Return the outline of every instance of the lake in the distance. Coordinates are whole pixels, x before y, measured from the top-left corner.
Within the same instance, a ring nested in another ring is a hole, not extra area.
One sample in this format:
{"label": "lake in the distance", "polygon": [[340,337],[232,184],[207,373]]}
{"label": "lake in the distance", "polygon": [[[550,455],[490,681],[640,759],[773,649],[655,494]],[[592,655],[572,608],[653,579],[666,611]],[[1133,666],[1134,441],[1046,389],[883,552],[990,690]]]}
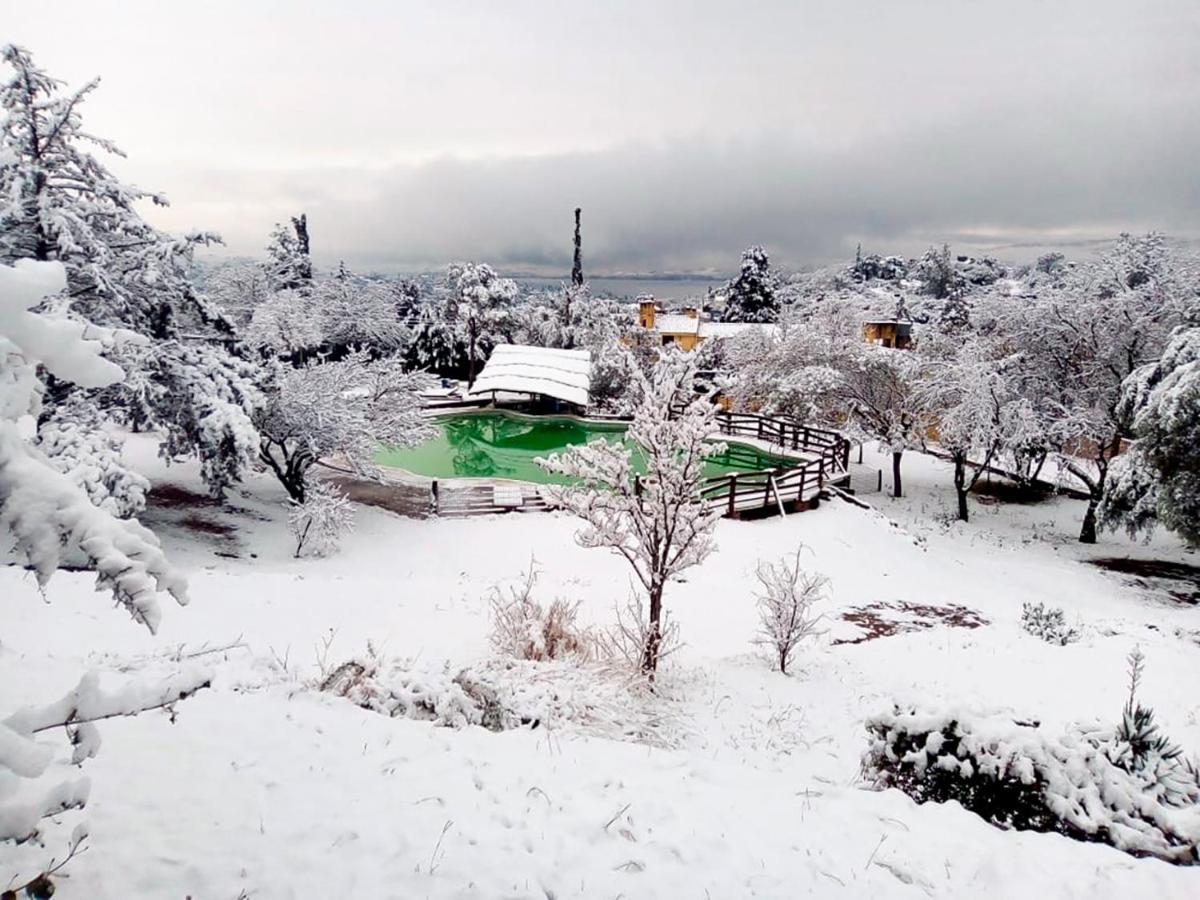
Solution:
{"label": "lake in the distance", "polygon": [[[685,299],[705,297],[710,287],[716,289],[727,283],[722,280],[698,279],[675,279],[597,277],[588,279],[594,294],[607,294],[632,299],[641,294],[649,294],[660,300],[676,301]],[[569,281],[569,275],[562,278],[520,277],[513,279],[521,283],[540,288],[556,289]]]}

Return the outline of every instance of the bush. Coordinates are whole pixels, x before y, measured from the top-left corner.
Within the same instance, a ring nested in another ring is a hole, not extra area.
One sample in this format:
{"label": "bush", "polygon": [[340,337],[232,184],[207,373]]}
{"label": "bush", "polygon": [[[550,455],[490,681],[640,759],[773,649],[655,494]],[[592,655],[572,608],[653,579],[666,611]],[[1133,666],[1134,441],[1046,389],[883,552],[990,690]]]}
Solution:
{"label": "bush", "polygon": [[1021,626],[1026,632],[1049,643],[1062,646],[1078,640],[1080,631],[1066,624],[1063,610],[1059,608],[1046,608],[1044,604],[1025,602],[1022,608]]}
{"label": "bush", "polygon": [[353,528],[353,509],[347,496],[340,488],[330,482],[313,479],[306,484],[305,498],[303,502],[290,500],[288,523],[297,540],[294,556],[298,558],[306,551],[315,556],[326,556],[338,550],[342,535]]}
{"label": "bush", "polygon": [[1047,736],[1034,724],[956,711],[900,709],[872,717],[866,723],[872,741],[863,761],[864,775],[876,788],[898,788],[918,802],[956,802],[999,827],[1059,833],[1079,840],[1108,843],[1128,853],[1189,865],[1200,863],[1200,776],[1194,763],[1183,760],[1181,751],[1158,733],[1151,710],[1136,703],[1135,693],[1143,662],[1139,650],[1131,658],[1131,691],[1122,724],[1114,729],[1076,727],[1058,739]]}
{"label": "bush", "polygon": [[801,547],[797,549],[794,561],[783,558],[777,563],[758,562],[756,577],[762,589],[756,595],[760,617],[760,631],[754,642],[771,647],[781,673],[786,673],[796,646],[805,639],[816,635],[821,616],[813,615],[813,606],[824,599],[830,581],[823,574],[806,572],[800,566]]}
{"label": "bush", "polygon": [[591,639],[587,632],[578,628],[576,621],[579,603],[557,598],[544,608],[532,595],[538,575],[536,564],[532,562],[521,586],[509,589],[507,595],[498,587],[493,588],[490,600],[493,624],[490,639],[491,646],[498,653],[521,660],[543,661],[569,658],[584,659],[590,656]]}

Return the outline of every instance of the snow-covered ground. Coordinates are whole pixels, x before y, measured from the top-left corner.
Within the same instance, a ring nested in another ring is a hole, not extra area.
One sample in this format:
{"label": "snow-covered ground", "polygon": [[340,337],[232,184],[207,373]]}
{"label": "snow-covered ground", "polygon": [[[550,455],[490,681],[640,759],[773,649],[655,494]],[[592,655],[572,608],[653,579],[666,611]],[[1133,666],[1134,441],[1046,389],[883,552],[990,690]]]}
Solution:
{"label": "snow-covered ground", "polygon": [[[607,739],[583,727],[523,728],[498,734],[385,717],[311,689],[320,668],[374,648],[382,656],[451,671],[489,659],[489,588],[519,579],[533,557],[541,568],[537,596],[580,599],[586,621],[604,626],[628,594],[628,576],[619,558],[574,545],[575,520],[559,513],[416,521],[364,507],[339,556],[293,560],[280,489],[263,477],[232,493],[225,509],[190,497],[202,489],[192,467],[159,465],[146,438],[133,437],[128,448],[159,490],[145,518],[190,577],[191,606],[166,608],[160,635],[151,637],[93,591],[87,574],[59,573],[41,601],[31,576],[16,567],[0,568],[0,710],[56,698],[92,666],[111,684],[203,663],[215,668],[214,686],[179,705],[176,721],[157,713],[101,723],[104,747],[84,768],[95,782],[85,816],[92,836],[58,888],[61,898],[566,897],[1200,897],[1200,873],[1054,835],[1000,831],[953,804],[917,806],[901,793],[865,791],[858,780],[866,716],[899,700],[929,700],[1011,711],[1053,730],[1073,720],[1117,719],[1124,699],[1126,654],[1140,643],[1149,662],[1140,697],[1154,707],[1165,732],[1192,751],[1200,750],[1200,608],[1085,563],[1088,557],[1128,555],[1200,563],[1168,537],[1146,546],[1109,534],[1094,548],[1074,543],[1084,504],[1064,497],[1035,505],[972,504],[973,522],[950,522],[953,499],[947,464],[912,453],[905,456],[906,499],[870,495],[876,513],[837,500],[784,519],[719,523],[717,552],[665,598],[685,641],[663,675],[656,745]],[[802,651],[793,677],[775,673],[751,643],[756,627],[752,575],[756,562],[791,552],[802,542],[807,562],[833,580],[824,636]],[[841,613],[873,604],[891,604],[878,614],[912,621],[899,604],[967,607],[988,623],[976,628],[936,626],[869,640]],[[1055,648],[1022,632],[1018,618],[1027,599],[1061,607],[1084,631],[1079,643]],[[2,849],[0,871],[40,864],[59,847]],[[228,651],[174,659],[241,641]]]}

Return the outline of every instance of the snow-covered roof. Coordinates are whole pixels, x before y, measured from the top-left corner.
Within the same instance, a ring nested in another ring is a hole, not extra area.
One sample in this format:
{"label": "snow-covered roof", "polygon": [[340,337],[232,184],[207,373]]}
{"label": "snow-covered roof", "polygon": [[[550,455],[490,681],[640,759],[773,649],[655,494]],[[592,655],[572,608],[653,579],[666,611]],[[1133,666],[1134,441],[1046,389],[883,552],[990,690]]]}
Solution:
{"label": "snow-covered roof", "polygon": [[656,317],[654,327],[659,333],[674,334],[697,334],[700,323],[700,318],[683,314],[663,314]]}
{"label": "snow-covered roof", "polygon": [[585,350],[564,350],[522,345],[501,344],[496,346],[469,393],[472,398],[502,391],[546,395],[580,406],[588,406],[591,368],[590,353]]}
{"label": "snow-covered roof", "polygon": [[761,329],[771,336],[778,331],[777,326],[770,324],[739,322],[728,322],[702,321],[698,332],[701,337],[710,338],[715,337],[720,338],[731,337],[747,330],[756,328]]}

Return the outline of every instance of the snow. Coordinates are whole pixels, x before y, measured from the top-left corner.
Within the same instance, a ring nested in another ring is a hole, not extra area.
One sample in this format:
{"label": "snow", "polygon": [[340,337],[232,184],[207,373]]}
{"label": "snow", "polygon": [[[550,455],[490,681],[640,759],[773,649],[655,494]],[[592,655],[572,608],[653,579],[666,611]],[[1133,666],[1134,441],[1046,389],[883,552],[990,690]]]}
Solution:
{"label": "snow", "polygon": [[[540,564],[539,597],[579,599],[587,624],[609,624],[629,582],[622,560],[574,544],[578,521],[563,514],[513,514],[462,520],[409,520],[365,507],[340,556],[295,561],[280,488],[261,477],[231,495],[232,510],[200,506],[188,512],[237,529],[232,540],[172,524],[184,511],[151,506],[143,520],[162,533],[167,554],[189,571],[193,604],[164,617],[157,639],[94,604],[87,575],[59,573],[42,601],[21,569],[0,569],[6,629],[0,652],[0,709],[53,698],[71,688],[83,667],[160,679],[179,669],[179,656],[241,642],[200,659],[215,670],[213,687],[180,704],[175,721],[156,712],[104,723],[105,752],[84,767],[91,780],[89,851],[72,861],[59,896],[313,897],[739,897],[1194,897],[1197,873],[1054,835],[1002,832],[954,805],[915,805],[899,792],[864,792],[857,779],[867,717],[905,701],[1009,709],[1056,732],[1073,720],[1117,722],[1124,697],[1123,658],[1137,641],[1151,661],[1142,690],[1169,736],[1193,752],[1200,744],[1200,714],[1194,688],[1199,613],[1080,563],[1083,554],[1194,558],[1163,538],[1147,548],[1108,534],[1086,551],[1072,541],[1084,504],[1064,498],[1029,507],[975,505],[972,523],[951,523],[953,501],[948,464],[915,453],[906,455],[906,499],[876,498],[878,514],[836,501],[785,519],[717,523],[717,551],[665,594],[685,642],[662,675],[670,747],[605,739],[579,725],[492,732],[387,717],[311,689],[323,653],[331,664],[362,654],[369,641],[388,657],[440,672],[489,660],[489,587],[521,578],[532,554]],[[805,566],[831,577],[827,636],[797,649],[794,677],[779,676],[750,644],[758,624],[752,591],[755,562],[792,553],[802,541]],[[973,630],[938,627],[856,644],[833,644],[858,632],[837,613],[875,600],[966,604],[992,623]],[[1084,635],[1068,647],[1053,647],[1019,629],[1023,599],[1062,607]],[[195,468],[159,465],[150,436],[132,436],[126,446],[137,470],[203,493]],[[43,865],[56,848],[5,848],[5,870]]]}
{"label": "snow", "polygon": [[487,396],[494,392],[504,391],[543,394],[583,407],[588,406],[591,364],[591,353],[586,350],[567,350],[501,343],[495,347],[469,393],[471,397]]}
{"label": "snow", "polygon": [[656,316],[654,329],[663,334],[699,334],[700,322],[699,316],[691,316],[684,314],[665,314]]}

